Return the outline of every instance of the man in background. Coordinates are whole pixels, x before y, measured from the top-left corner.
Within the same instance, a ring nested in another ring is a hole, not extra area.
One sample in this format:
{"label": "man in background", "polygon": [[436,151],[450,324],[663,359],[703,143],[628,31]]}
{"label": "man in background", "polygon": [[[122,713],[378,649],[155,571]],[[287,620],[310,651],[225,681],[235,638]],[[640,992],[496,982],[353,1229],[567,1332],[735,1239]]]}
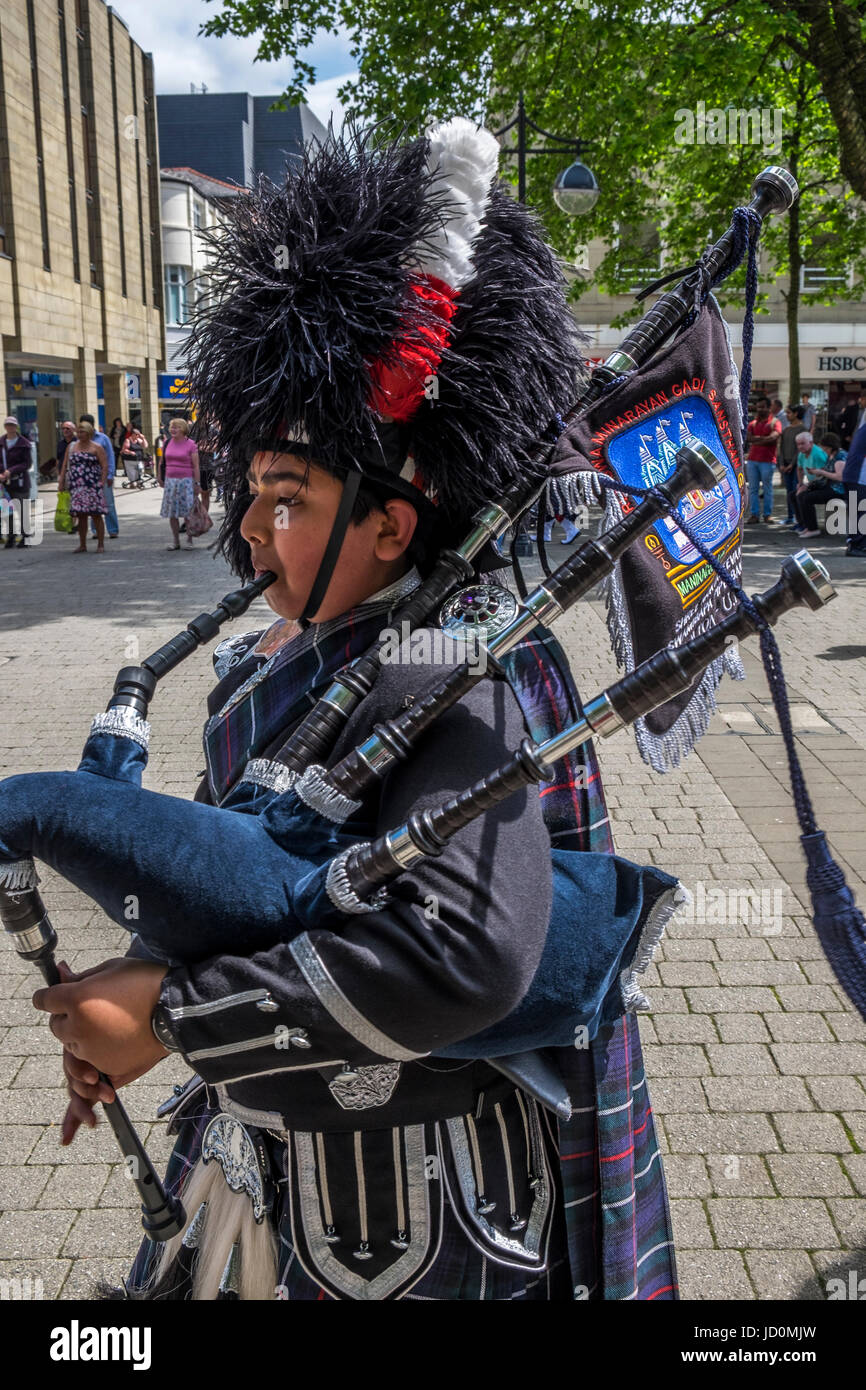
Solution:
{"label": "man in background", "polygon": [[[747,473],[749,489],[750,513],[745,525],[757,524],[762,520],[768,524],[772,522],[773,494],[773,478],[781,430],[777,420],[771,417],[769,397],[763,396],[757,400],[755,417],[749,421],[746,438],[747,452]],[[763,484],[763,518],[760,514],[759,487]]]}
{"label": "man in background", "polygon": [[810,392],[803,392],[801,398],[803,414],[803,430],[812,434],[817,412],[815,406],[810,402]]}
{"label": "man in background", "polygon": [[67,420],[62,423],[61,428],[61,432],[56,451],[56,461],[58,476],[64,460],[67,450],[72,442],[77,440],[77,434],[76,427],[73,421]]}
{"label": "man in background", "polygon": [[791,405],[788,412],[790,422],[782,431],[779,442],[778,465],[781,477],[786,490],[787,512],[783,525],[795,527],[799,524],[794,499],[798,484],[797,459],[798,451],[796,441],[798,435],[803,431],[802,416],[802,407]]}

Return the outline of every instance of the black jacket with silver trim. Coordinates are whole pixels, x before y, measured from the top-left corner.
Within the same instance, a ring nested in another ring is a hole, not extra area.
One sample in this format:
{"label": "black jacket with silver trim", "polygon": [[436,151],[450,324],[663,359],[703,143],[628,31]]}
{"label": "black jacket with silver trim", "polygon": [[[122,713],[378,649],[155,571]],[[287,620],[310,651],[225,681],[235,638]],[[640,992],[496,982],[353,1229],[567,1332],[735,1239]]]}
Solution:
{"label": "black jacket with silver trim", "polygon": [[[224,955],[168,971],[161,998],[186,1061],[227,1101],[257,1117],[281,1115],[293,1128],[321,1127],[340,1112],[327,1083],[343,1070],[391,1062],[403,1063],[390,1103],[373,1102],[376,1124],[406,1123],[465,1111],[473,1093],[494,1075],[486,1065],[425,1058],[447,1044],[471,1036],[508,1014],[525,994],[540,958],[552,903],[550,847],[536,788],[514,795],[461,832],[439,859],[426,861],[393,884],[389,903],[381,911],[348,917],[341,931],[316,930],[249,956]],[[437,805],[504,761],[526,734],[519,703],[505,680],[485,680],[435,724],[408,763],[394,769],[351,821],[365,838],[398,827],[412,810]],[[457,661],[453,660],[384,665],[373,692],[354,713],[334,752],[332,764]],[[243,658],[218,686],[211,703],[216,708],[253,668]],[[272,756],[288,735],[288,728],[263,756]]]}

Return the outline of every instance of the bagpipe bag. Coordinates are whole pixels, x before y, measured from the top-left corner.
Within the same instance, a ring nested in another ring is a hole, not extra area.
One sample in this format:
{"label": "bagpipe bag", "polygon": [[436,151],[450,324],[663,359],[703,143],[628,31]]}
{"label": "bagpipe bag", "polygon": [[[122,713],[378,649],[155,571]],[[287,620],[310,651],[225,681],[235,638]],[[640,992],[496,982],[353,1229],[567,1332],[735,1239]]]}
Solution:
{"label": "bagpipe bag", "polygon": [[[54,868],[97,902],[112,920],[138,935],[151,953],[172,963],[191,963],[225,951],[249,953],[318,926],[338,931],[343,916],[326,896],[325,877],[332,857],[370,831],[369,822],[348,821],[342,826],[312,818],[292,792],[233,809],[163,795],[140,787],[144,750],[128,738],[97,731],[89,738],[81,768],[75,772],[25,774],[0,783],[0,859],[9,865],[31,854]],[[498,1056],[529,1047],[567,1045],[581,1028],[590,1036],[625,1008],[647,1007],[630,973],[634,964],[644,967],[676,903],[676,881],[661,871],[614,857],[597,762],[590,744],[560,763],[556,779],[539,790],[553,849],[553,906],[545,949],[533,985],[517,1012],[478,1037],[456,1044],[443,1055]],[[579,716],[579,703],[563,652],[551,634],[539,628],[506,658],[506,671],[533,739],[549,737]],[[224,792],[237,786],[247,756],[241,745],[227,738],[224,724],[209,721],[209,735],[239,754],[223,762]],[[269,718],[257,724],[260,747],[287,734],[286,707],[271,701]],[[361,647],[383,620],[381,612],[356,625],[353,646]],[[248,680],[247,702],[266,683]],[[230,704],[241,716],[244,697]],[[106,774],[87,770],[103,764]]]}

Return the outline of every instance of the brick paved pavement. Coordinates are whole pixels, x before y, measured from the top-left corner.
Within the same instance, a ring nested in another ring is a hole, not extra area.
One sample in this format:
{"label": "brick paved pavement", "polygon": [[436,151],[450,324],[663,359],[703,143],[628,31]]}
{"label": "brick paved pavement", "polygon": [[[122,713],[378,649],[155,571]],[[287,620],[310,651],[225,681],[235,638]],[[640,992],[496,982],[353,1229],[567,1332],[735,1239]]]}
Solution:
{"label": "brick paved pavement", "polygon": [[[692,920],[673,926],[649,976],[652,1013],[640,1022],[673,1208],[683,1296],[688,1299],[821,1299],[827,1278],[866,1268],[866,1028],[836,986],[810,925],[779,737],[759,662],[748,653],[746,681],[723,686],[721,712],[695,754],[663,779],[642,764],[627,733],[600,746],[619,852],[676,871],[698,897]],[[169,527],[156,516],[161,494],[118,492],[122,539],[108,542],[106,557],[70,555],[71,539],[49,531],[41,548],[0,555],[7,572],[0,628],[0,694],[7,714],[0,774],[76,766],[92,713],[104,706],[118,666],[146,655],[228,587],[230,577],[199,541],[193,554],[165,552]],[[64,1104],[57,1044],[28,1002],[36,981],[3,942],[0,966],[0,1276],[42,1278],[46,1298],[86,1297],[96,1276],[117,1277],[126,1269],[139,1235],[135,1199],[121,1172],[110,1130],[83,1133],[68,1150],[57,1145]],[[827,562],[841,596],[822,615],[789,614],[780,629],[802,753],[817,808],[862,903],[866,903],[866,707],[862,659],[866,651],[866,570],[823,539],[813,546]],[[152,710],[153,748],[146,782],[155,789],[190,796],[200,767],[200,714],[211,679],[210,660],[203,654],[184,663],[160,688]],[[124,950],[127,938],[78,892],[46,872],[44,888],[69,964],[78,969]],[[560,628],[585,694],[595,693],[615,674],[599,603],[587,603]],[[154,1107],[186,1071],[169,1059],[124,1093],[150,1151],[162,1161],[170,1149]],[[776,577],[781,556],[796,545],[788,533],[747,532],[745,570],[750,589],[764,588]],[[261,601],[245,627],[270,613]]]}

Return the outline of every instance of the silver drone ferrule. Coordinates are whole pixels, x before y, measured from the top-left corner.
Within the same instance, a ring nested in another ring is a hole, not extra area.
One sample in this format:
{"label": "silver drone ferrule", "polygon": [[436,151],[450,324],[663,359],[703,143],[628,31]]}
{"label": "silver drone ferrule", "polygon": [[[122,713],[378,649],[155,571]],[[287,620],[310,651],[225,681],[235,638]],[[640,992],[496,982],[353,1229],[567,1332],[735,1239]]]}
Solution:
{"label": "silver drone ferrule", "polygon": [[536,754],[540,761],[549,767],[595,736],[605,738],[624,726],[625,722],[616,711],[604,692],[584,706],[584,717],[569,726],[553,738],[546,741],[537,748]]}
{"label": "silver drone ferrule", "polygon": [[347,716],[353,712],[357,705],[358,697],[348,686],[338,679],[326,690],[320,698],[319,703],[326,705]]}
{"label": "silver drone ferrule", "polygon": [[489,503],[480,509],[472,519],[474,528],[456,549],[456,553],[466,560],[473,560],[488,541],[497,538],[504,533],[513,522],[513,518],[497,503]]}
{"label": "silver drone ferrule", "polygon": [[829,573],[823,564],[808,551],[804,549],[793,554],[792,560],[808,583],[812,591],[811,601],[807,598],[808,606],[814,610],[819,609],[838,595],[830,579]]}
{"label": "silver drone ferrule", "polygon": [[382,777],[396,760],[394,756],[385,746],[377,734],[373,734],[357,747],[356,754],[371,770],[378,777]]}
{"label": "silver drone ferrule", "polygon": [[616,350],[607,358],[603,364],[604,367],[615,374],[620,375],[637,369],[637,363],[629,354],[621,350]]}
{"label": "silver drone ferrule", "polygon": [[539,624],[546,626],[562,615],[564,609],[544,585],[540,585],[523,602],[517,615],[502,631],[492,637],[486,644],[489,653],[495,658],[507,653]]}
{"label": "silver drone ferrule", "polygon": [[6,882],[0,881],[0,919],[19,956],[27,960],[34,960],[52,951],[58,940],[35,883],[37,878],[32,860],[23,860],[3,868]]}
{"label": "silver drone ferrule", "polygon": [[751,190],[754,196],[771,185],[776,195],[777,205],[767,210],[764,216],[776,216],[788,211],[799,196],[799,187],[796,179],[788,170],[780,166],[767,166],[754,180]]}
{"label": "silver drone ferrule", "polygon": [[38,958],[47,950],[53,950],[57,942],[57,937],[46,913],[40,921],[28,927],[6,928],[7,933],[12,939],[13,945],[17,953],[22,959],[31,960]]}
{"label": "silver drone ferrule", "polygon": [[387,850],[394,862],[402,869],[409,868],[425,857],[424,851],[418,848],[411,838],[408,827],[404,825],[386,836],[386,842]]}

